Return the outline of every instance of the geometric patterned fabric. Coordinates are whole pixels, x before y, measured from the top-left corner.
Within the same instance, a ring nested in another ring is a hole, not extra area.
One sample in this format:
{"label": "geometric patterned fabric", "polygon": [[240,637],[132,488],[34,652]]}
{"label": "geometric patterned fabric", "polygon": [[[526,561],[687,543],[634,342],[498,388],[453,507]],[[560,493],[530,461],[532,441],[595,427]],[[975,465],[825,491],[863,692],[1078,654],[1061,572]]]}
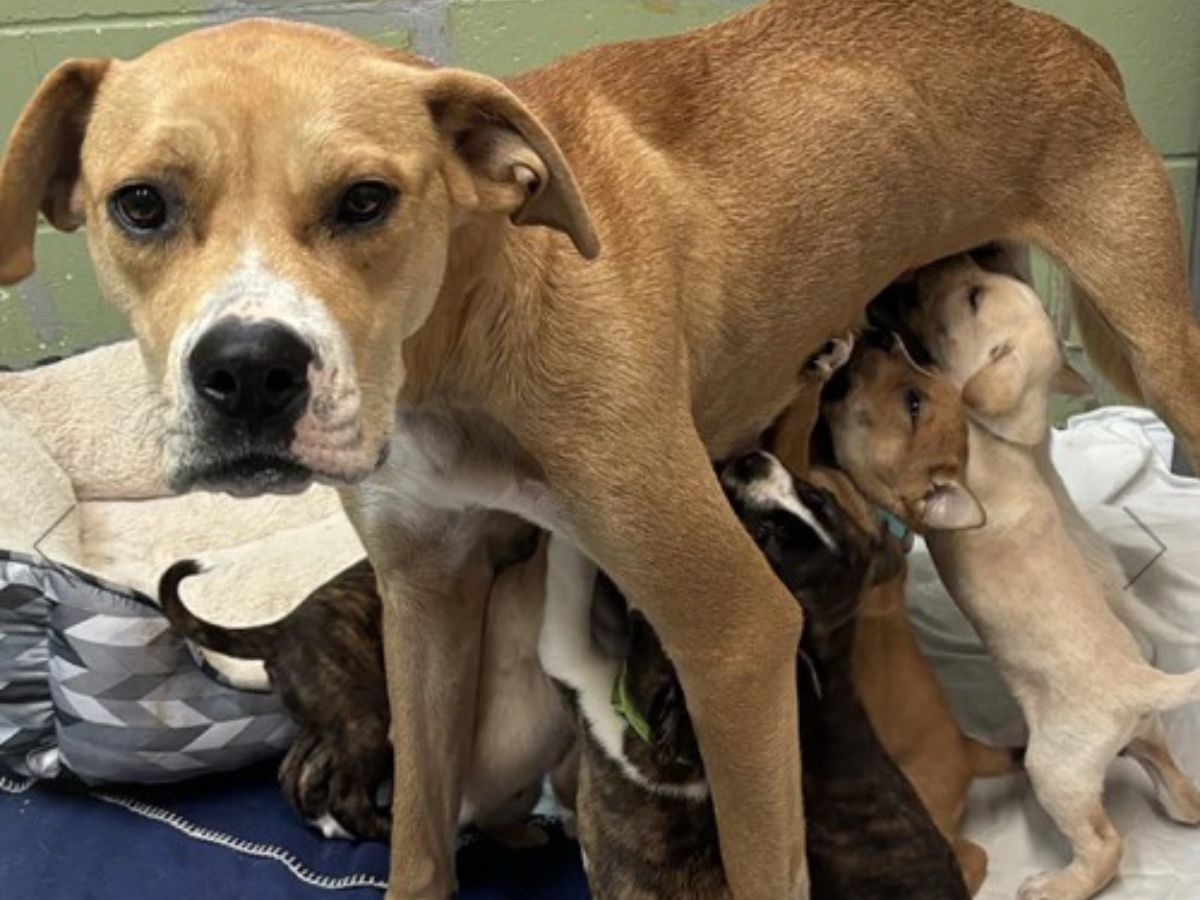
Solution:
{"label": "geometric patterned fabric", "polygon": [[286,752],[295,728],[275,694],[240,690],[222,683],[202,667],[149,598],[71,568],[0,550],[0,773],[26,777],[54,778],[64,768],[87,783],[160,783],[242,766]]}

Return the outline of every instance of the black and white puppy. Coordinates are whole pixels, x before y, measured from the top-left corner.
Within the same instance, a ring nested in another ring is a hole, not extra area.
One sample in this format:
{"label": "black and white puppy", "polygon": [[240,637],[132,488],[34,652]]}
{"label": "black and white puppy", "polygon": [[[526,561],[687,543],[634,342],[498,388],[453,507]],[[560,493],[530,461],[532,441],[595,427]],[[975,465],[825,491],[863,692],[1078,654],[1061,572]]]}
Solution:
{"label": "black and white puppy", "polygon": [[[895,541],[868,536],[845,515],[831,495],[793,478],[773,456],[755,452],[725,467],[720,476],[731,504],[776,573],[803,606],[806,623],[796,663],[804,766],[803,789],[808,828],[808,854],[813,900],[966,900],[969,896],[953,853],[911,786],[877,740],[853,687],[851,665],[854,622],[861,593],[868,584],[890,577],[900,559]],[[714,816],[698,748],[679,680],[648,622],[636,610],[628,613],[616,587],[570,544],[554,538],[549,549],[547,603],[539,647],[544,668],[574,696],[584,739],[577,804],[579,835],[593,893],[597,898],[721,898],[730,896],[721,867]]]}

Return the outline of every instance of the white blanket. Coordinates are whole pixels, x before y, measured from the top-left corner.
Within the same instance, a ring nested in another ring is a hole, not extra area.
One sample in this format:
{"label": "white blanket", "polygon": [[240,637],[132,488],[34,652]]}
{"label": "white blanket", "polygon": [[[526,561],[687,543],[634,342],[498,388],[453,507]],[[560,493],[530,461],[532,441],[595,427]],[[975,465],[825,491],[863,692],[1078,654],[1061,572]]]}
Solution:
{"label": "white blanket", "polygon": [[[1066,430],[1053,434],[1053,458],[1073,497],[1094,526],[1113,546],[1139,598],[1200,640],[1200,482],[1170,474],[1171,435],[1157,419],[1143,410],[1113,407],[1073,419]],[[1005,746],[1023,742],[1023,720],[971,629],[937,581],[927,553],[920,544],[914,551],[908,600],[921,642],[948,689],[966,731]],[[1172,823],[1158,808],[1149,780],[1135,763],[1122,758],[1111,765],[1105,804],[1127,844],[1119,878],[1102,896],[1106,900],[1197,900],[1200,896],[1200,830]],[[975,784],[968,809],[965,832],[989,851],[991,872],[979,895],[984,900],[1011,900],[1027,875],[1066,864],[1069,848],[1037,803],[1023,774]],[[1200,703],[1165,716],[1170,744],[1183,769],[1200,780]],[[1148,641],[1155,664],[1169,671],[1183,671],[1200,666],[1200,645],[1181,646],[1154,636]]]}
{"label": "white blanket", "polygon": [[[310,592],[365,555],[333,489],[316,486],[299,495],[241,500],[215,494],[170,495],[160,476],[161,427],[136,344],[126,341],[27,372],[0,373],[0,548],[38,556],[77,568],[155,597],[158,577],[173,561],[199,557],[211,568],[183,585],[184,598],[201,616],[223,624],[244,625],[273,620],[286,614]],[[265,688],[266,678],[261,664],[206,654],[213,665],[238,687]]]}

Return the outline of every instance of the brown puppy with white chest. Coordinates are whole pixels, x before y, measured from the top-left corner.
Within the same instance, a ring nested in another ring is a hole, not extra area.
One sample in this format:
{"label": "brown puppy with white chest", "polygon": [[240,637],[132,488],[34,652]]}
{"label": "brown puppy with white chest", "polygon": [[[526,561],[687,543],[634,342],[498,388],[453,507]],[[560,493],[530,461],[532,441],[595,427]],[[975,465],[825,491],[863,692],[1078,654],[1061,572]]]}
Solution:
{"label": "brown puppy with white chest", "polygon": [[[917,530],[969,528],[983,523],[982,509],[962,484],[968,451],[966,415],[957,389],[947,379],[915,366],[897,339],[877,334],[860,339],[850,360],[824,392],[825,424],[845,472],[819,467],[810,471],[810,481],[831,491],[863,528],[880,527],[878,511]],[[914,786],[938,826],[954,848],[968,888],[975,894],[986,876],[987,856],[982,848],[958,834],[968,790],[974,778],[1008,773],[1018,767],[1013,752],[989,747],[962,734],[944,690],[919,647],[905,607],[906,565],[895,578],[868,589],[859,612],[854,649],[855,683],[882,744]]]}
{"label": "brown puppy with white chest", "polygon": [[996,238],[1038,242],[1061,260],[1090,294],[1082,306],[1104,365],[1163,412],[1200,462],[1200,329],[1191,322],[1177,213],[1163,165],[1130,116],[1113,62],[1091,41],[1054,19],[999,0],[770,0],[719,25],[680,37],[597,49],[503,84],[466,71],[435,68],[334,31],[282,22],[242,22],[184,35],[132,61],[73,60],[51,73],[16,124],[0,172],[0,282],[29,274],[39,208],[61,229],[84,224],[103,293],[130,317],[162,400],[168,476],[176,489],[294,490],[314,478],[337,482],[381,579],[396,768],[391,890],[394,897],[443,897],[452,892],[454,832],[472,730],[486,574],[472,545],[496,509],[512,510],[581,544],[651,622],[681,674],[707,764],[734,894],[776,900],[805,893],[803,847],[793,661],[802,616],[725,504],[708,461],[752,440],[798,393],[795,360],[856,323],[865,304],[900,272]]}

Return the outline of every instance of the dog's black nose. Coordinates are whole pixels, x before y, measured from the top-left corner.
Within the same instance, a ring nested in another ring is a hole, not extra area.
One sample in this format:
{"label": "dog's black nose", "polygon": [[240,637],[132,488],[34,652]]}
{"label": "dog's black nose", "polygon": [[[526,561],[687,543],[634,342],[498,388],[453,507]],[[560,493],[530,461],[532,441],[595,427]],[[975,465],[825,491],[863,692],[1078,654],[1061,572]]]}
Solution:
{"label": "dog's black nose", "polygon": [[769,476],[773,465],[772,459],[765,453],[757,451],[747,454],[735,460],[728,465],[723,473],[722,480],[729,483],[742,484],[748,484]]}
{"label": "dog's black nose", "polygon": [[309,394],[308,367],[314,356],[310,347],[291,330],[276,323],[252,322],[231,318],[217,323],[195,344],[188,362],[189,373],[196,392],[212,408],[225,417],[251,425],[259,425],[295,420],[303,410]]}

